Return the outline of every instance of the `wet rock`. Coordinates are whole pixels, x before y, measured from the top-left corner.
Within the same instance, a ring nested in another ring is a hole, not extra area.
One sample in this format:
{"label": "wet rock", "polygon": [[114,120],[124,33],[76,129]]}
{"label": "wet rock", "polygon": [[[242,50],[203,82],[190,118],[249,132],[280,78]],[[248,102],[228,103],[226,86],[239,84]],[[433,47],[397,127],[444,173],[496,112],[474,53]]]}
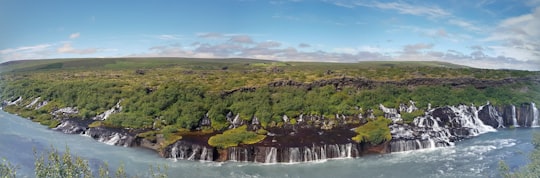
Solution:
{"label": "wet rock", "polygon": [[88,125],[93,121],[77,119],[65,119],[60,122],[62,123],[55,128],[52,129],[55,130],[68,134],[80,134],[84,132],[88,129]]}
{"label": "wet rock", "polygon": [[136,142],[136,134],[130,133],[126,130],[122,129],[109,128],[105,127],[92,127],[85,131],[84,135],[88,136],[100,142],[111,145],[129,147],[133,146],[138,145]]}

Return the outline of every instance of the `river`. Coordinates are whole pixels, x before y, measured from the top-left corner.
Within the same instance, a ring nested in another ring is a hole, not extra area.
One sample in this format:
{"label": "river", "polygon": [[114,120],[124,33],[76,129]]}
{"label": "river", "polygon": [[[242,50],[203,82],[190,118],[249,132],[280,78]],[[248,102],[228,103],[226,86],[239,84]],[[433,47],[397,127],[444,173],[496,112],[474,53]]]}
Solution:
{"label": "river", "polygon": [[15,115],[0,111],[0,160],[4,158],[19,166],[17,173],[21,176],[33,177],[34,150],[41,152],[53,146],[62,152],[68,147],[72,153],[80,156],[90,161],[91,166],[95,167],[103,162],[108,162],[112,168],[122,163],[126,165],[126,169],[130,174],[141,173],[151,165],[168,165],[169,177],[498,177],[498,160],[503,160],[513,169],[526,164],[528,155],[532,151],[531,137],[534,129],[521,128],[517,129],[500,129],[496,132],[487,133],[474,138],[459,142],[452,147],[378,155],[374,155],[353,159],[328,160],[323,162],[288,164],[270,164],[229,162],[223,163],[163,159],[150,150],[112,146],[100,143],[90,138],[79,135],[70,135],[48,129],[45,127]]}

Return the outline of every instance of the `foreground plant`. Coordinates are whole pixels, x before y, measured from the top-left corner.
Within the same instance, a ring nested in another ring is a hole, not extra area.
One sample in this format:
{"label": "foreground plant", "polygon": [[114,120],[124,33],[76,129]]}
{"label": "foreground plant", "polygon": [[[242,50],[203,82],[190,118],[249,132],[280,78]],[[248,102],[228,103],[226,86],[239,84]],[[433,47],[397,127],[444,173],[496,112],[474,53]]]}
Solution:
{"label": "foreground plant", "polygon": [[[150,166],[149,170],[145,174],[139,175],[129,176],[122,163],[115,172],[109,172],[109,166],[106,162],[100,165],[97,171],[98,175],[94,176],[93,172],[88,161],[78,156],[75,156],[71,154],[69,149],[67,147],[65,153],[60,153],[56,148],[52,147],[49,152],[38,153],[34,149],[34,156],[35,158],[34,167],[35,176],[39,178],[43,177],[66,178],[91,178],[96,177],[103,178],[110,178],[114,177],[116,178],[139,177],[162,178],[167,177],[166,170],[167,172],[167,166]],[[4,159],[0,164],[0,178],[13,178],[17,177],[16,171],[18,167],[12,164],[7,160]]]}
{"label": "foreground plant", "polygon": [[533,135],[532,146],[533,144],[534,148],[533,152],[529,155],[530,162],[515,172],[510,172],[510,168],[509,167],[504,161],[500,161],[499,166],[499,171],[501,172],[501,176],[505,178],[533,178],[540,177],[540,132],[535,132]]}

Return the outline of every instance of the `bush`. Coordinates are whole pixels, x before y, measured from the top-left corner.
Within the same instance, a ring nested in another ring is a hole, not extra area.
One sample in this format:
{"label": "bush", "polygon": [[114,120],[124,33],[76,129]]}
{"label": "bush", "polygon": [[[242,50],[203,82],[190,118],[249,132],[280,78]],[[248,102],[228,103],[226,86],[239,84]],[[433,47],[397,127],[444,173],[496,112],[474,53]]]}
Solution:
{"label": "bush", "polygon": [[269,132],[267,130],[260,128],[262,129],[257,130],[256,133],[260,135],[265,135]]}
{"label": "bush", "polygon": [[16,177],[16,173],[17,167],[13,165],[9,162],[6,160],[4,158],[0,164],[0,177],[3,178],[14,178]]}
{"label": "bush", "polygon": [[414,111],[410,113],[404,112],[406,113],[401,113],[401,116],[404,122],[405,123],[407,124],[412,123],[413,120],[417,117],[422,116],[424,115],[424,111],[422,110],[417,110],[415,111]]}
{"label": "bush", "polygon": [[532,152],[529,156],[530,162],[515,172],[510,172],[510,169],[502,159],[499,163],[499,170],[501,174],[501,177],[508,178],[523,178],[536,177],[540,177],[540,132],[536,132],[533,134],[532,145],[534,146],[534,150]]}
{"label": "bush", "polygon": [[[93,172],[97,172],[91,170],[89,162],[77,156],[71,154],[69,148],[66,148],[66,152],[62,154],[52,146],[51,150],[47,152],[39,154],[34,151],[35,164],[35,177],[64,177],[69,178],[73,177],[82,178],[94,178]],[[132,177],[147,177],[162,178],[167,177],[165,171],[167,170],[167,166],[150,166],[148,172],[142,175],[136,175]],[[0,165],[0,177],[7,178],[17,177],[15,170],[17,168],[5,160]],[[109,167],[107,163],[99,164],[98,175],[94,177],[104,178],[109,178],[113,177],[112,172],[109,171]],[[120,178],[120,177],[124,178],[128,177],[123,164],[114,172],[114,177]]]}
{"label": "bush", "polygon": [[259,135],[256,133],[251,131],[247,131],[247,126],[245,125],[240,127],[233,129],[225,131],[223,134],[218,134],[214,136],[210,137],[209,141],[208,139],[208,144],[215,147],[221,148],[225,148],[238,146],[238,144],[254,144],[259,142],[265,139],[267,137],[264,135]]}
{"label": "bush", "polygon": [[359,143],[362,142],[368,142],[374,145],[376,145],[381,143],[385,141],[390,141],[392,137],[389,129],[388,126],[392,121],[388,119],[382,117],[378,117],[378,118],[356,128],[355,131],[357,135],[351,139]]}

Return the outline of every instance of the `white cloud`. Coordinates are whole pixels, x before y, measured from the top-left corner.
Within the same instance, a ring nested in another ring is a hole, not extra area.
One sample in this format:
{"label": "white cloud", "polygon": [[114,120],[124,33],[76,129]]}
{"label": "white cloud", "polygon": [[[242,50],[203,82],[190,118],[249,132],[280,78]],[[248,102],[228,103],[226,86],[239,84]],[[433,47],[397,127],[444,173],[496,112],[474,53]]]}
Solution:
{"label": "white cloud", "polygon": [[311,45],[306,43],[300,43],[298,46],[298,47],[303,48],[307,48],[311,47]]}
{"label": "white cloud", "polygon": [[472,22],[467,21],[465,20],[454,18],[453,19],[449,19],[448,22],[450,24],[458,26],[468,30],[475,31],[482,31],[482,29],[478,27]]}
{"label": "white cloud", "polygon": [[419,5],[411,4],[404,2],[400,1],[396,2],[390,2],[368,1],[354,1],[332,0],[328,0],[325,2],[329,2],[335,5],[348,8],[352,8],[360,6],[376,8],[386,10],[391,10],[396,11],[401,14],[405,14],[419,16],[427,16],[433,18],[435,18],[451,16],[451,13],[439,7],[435,6]]}
{"label": "white cloud", "polygon": [[64,45],[56,49],[58,53],[71,54],[92,54],[98,52],[98,49],[94,48],[78,49],[73,48],[71,44],[72,43],[64,43]]}
{"label": "white cloud", "polygon": [[75,39],[79,37],[80,37],[80,33],[78,32],[76,33],[74,33],[69,36],[70,39]]}
{"label": "white cloud", "polygon": [[[380,60],[409,61],[442,61],[482,68],[496,68],[534,70],[540,70],[537,66],[540,62],[530,61],[519,61],[509,55],[490,55],[485,53],[488,51],[493,51],[497,47],[491,46],[472,46],[468,48],[473,51],[469,54],[454,50],[440,51],[434,50],[435,45],[431,43],[416,43],[405,45],[397,49],[383,48],[376,46],[370,46],[348,47],[336,48],[331,51],[303,51],[304,47],[309,45],[299,45],[296,47],[286,46],[285,43],[274,41],[265,41],[261,42],[255,41],[248,35],[219,35],[227,38],[221,38],[218,40],[211,40],[215,43],[200,42],[187,46],[173,45],[159,46],[151,47],[147,53],[134,54],[129,56],[134,56],[186,57],[221,58],[233,58],[235,57],[265,59],[287,61],[312,61],[335,62],[350,62]],[[439,30],[438,33],[444,33]]]}
{"label": "white cloud", "polygon": [[218,39],[224,37],[224,35],[220,33],[211,32],[209,33],[199,33],[196,35],[200,38],[211,39]]}
{"label": "white cloud", "polygon": [[492,45],[490,48],[494,50],[495,54],[510,57],[522,61],[533,61],[540,62],[540,7],[537,7],[533,12],[514,17],[508,18],[500,22],[494,32],[493,32],[483,41],[494,43],[498,45]]}
{"label": "white cloud", "polygon": [[[394,2],[388,3],[376,2],[372,4],[365,4],[365,6],[372,7],[376,7],[382,9],[395,10],[402,14],[407,14],[419,16],[440,17],[445,17],[451,15],[451,14],[443,9],[440,8],[435,6],[425,6],[413,5],[402,2]],[[364,6],[364,4],[360,3],[356,5],[360,5]]]}
{"label": "white cloud", "polygon": [[240,43],[250,44],[254,43],[254,42],[250,36],[244,35],[235,35],[230,37],[229,42]]}
{"label": "white cloud", "polygon": [[15,48],[11,48],[0,50],[0,61],[18,60],[31,59],[40,59],[47,58],[52,53],[51,49],[52,45],[50,44],[39,44],[41,45],[28,46],[24,46]]}
{"label": "white cloud", "polygon": [[160,35],[156,38],[163,40],[178,40],[182,38],[182,36],[181,35],[163,34],[165,35]]}

